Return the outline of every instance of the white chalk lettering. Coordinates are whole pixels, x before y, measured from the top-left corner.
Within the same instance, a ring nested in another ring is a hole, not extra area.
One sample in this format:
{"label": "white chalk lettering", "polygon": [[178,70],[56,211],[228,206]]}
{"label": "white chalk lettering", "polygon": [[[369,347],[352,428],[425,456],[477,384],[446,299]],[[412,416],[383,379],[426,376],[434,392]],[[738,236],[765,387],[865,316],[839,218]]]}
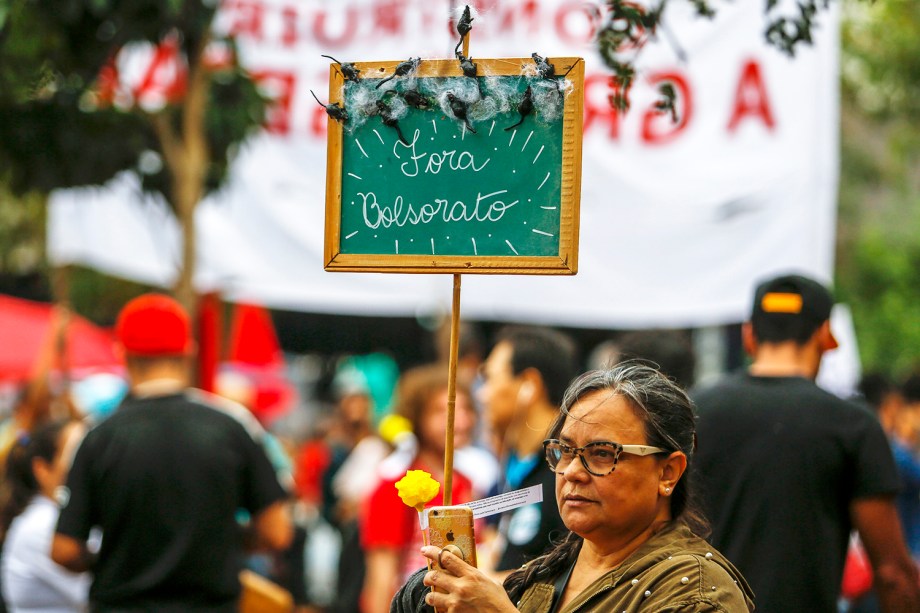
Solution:
{"label": "white chalk lettering", "polygon": [[426,166],[425,173],[438,174],[445,163],[450,169],[455,171],[471,169],[475,172],[479,172],[487,165],[491,158],[489,158],[477,168],[474,157],[469,151],[462,151],[458,154],[456,150],[446,151],[439,153],[431,153]]}
{"label": "white chalk lettering", "polygon": [[417,128],[413,134],[412,140],[408,145],[397,139],[394,145],[393,152],[398,159],[402,159],[397,152],[398,147],[406,148],[411,150],[411,160],[401,164],[400,168],[403,174],[408,177],[414,177],[418,175],[419,171],[419,165],[418,160],[425,157],[427,153],[416,154],[416,144],[420,136],[420,132]]}
{"label": "white chalk lettering", "polygon": [[423,225],[431,222],[437,217],[445,223],[466,221],[489,222],[497,222],[503,217],[506,211],[517,204],[518,200],[507,203],[495,197],[505,194],[509,190],[501,190],[486,194],[478,193],[475,203],[471,208],[461,200],[452,201],[442,198],[436,198],[429,202],[417,206],[411,203],[406,204],[402,196],[396,196],[391,205],[378,203],[375,192],[357,193],[362,200],[363,221],[368,228],[375,229],[379,227],[388,228],[393,225],[398,227]]}
{"label": "white chalk lettering", "polygon": [[398,140],[394,143],[393,154],[398,159],[404,159],[399,154],[399,149],[409,149],[410,159],[401,163],[400,169],[404,176],[411,177],[418,176],[421,169],[420,161],[427,157],[426,161],[421,162],[424,166],[424,172],[428,174],[439,174],[442,169],[448,168],[453,171],[460,171],[471,170],[478,173],[490,162],[491,158],[487,158],[483,163],[477,164],[475,157],[470,151],[442,150],[438,152],[432,152],[418,151],[420,131],[416,129],[410,142],[406,144]]}

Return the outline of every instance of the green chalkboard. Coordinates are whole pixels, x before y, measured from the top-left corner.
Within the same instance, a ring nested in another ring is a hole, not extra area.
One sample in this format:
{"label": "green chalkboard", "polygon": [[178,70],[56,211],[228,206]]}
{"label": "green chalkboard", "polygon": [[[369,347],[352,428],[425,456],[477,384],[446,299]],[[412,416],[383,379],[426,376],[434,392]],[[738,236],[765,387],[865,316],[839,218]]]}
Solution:
{"label": "green chalkboard", "polygon": [[477,79],[462,75],[458,61],[420,61],[408,75],[384,80],[395,72],[397,63],[356,63],[360,78],[345,80],[336,64],[331,68],[330,101],[344,108],[348,116],[343,122],[330,119],[327,175],[326,262],[327,270],[402,272],[452,272],[574,274],[577,269],[578,204],[580,188],[581,124],[583,101],[583,63],[577,58],[547,58],[557,75],[551,78],[539,75],[533,58],[477,61]]}

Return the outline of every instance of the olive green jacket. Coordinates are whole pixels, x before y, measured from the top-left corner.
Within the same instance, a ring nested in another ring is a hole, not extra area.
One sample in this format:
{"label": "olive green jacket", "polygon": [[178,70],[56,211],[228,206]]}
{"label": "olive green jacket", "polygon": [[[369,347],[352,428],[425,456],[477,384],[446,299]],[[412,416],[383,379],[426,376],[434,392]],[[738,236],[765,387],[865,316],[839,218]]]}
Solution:
{"label": "olive green jacket", "polygon": [[[652,537],[615,569],[602,576],[574,599],[558,613],[592,612],[603,613],[713,612],[738,613],[753,611],[753,593],[737,569],[716,550],[680,523],[666,528]],[[546,582],[537,582],[527,588],[516,607],[523,613],[550,613],[554,589],[553,579]]]}

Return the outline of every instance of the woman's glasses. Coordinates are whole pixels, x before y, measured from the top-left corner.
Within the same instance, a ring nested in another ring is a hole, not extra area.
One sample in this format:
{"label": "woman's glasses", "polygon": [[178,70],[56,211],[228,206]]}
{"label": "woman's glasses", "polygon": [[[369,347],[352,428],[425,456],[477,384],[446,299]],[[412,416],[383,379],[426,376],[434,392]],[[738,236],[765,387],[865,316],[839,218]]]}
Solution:
{"label": "woman's glasses", "polygon": [[579,457],[585,469],[594,476],[605,476],[610,474],[615,470],[620,454],[625,453],[642,456],[650,455],[658,453],[667,453],[666,449],[645,445],[624,445],[614,442],[600,441],[590,443],[582,447],[574,447],[567,445],[556,439],[545,439],[543,443],[546,459],[551,469],[555,472],[562,472],[567,468],[575,456]]}

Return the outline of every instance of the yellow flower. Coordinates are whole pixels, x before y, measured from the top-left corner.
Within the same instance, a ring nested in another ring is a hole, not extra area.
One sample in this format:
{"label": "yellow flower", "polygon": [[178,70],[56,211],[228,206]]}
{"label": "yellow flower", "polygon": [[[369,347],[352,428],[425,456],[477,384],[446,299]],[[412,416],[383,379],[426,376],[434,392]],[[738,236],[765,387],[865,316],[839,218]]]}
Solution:
{"label": "yellow flower", "polygon": [[387,442],[395,445],[399,437],[412,432],[412,425],[409,419],[402,416],[394,414],[390,414],[383,418],[380,423],[378,430],[382,438]]}
{"label": "yellow flower", "polygon": [[434,498],[438,493],[440,489],[440,484],[432,478],[430,474],[422,470],[409,470],[404,477],[395,483],[399,496],[406,505],[414,508],[420,512],[424,509],[425,504]]}

